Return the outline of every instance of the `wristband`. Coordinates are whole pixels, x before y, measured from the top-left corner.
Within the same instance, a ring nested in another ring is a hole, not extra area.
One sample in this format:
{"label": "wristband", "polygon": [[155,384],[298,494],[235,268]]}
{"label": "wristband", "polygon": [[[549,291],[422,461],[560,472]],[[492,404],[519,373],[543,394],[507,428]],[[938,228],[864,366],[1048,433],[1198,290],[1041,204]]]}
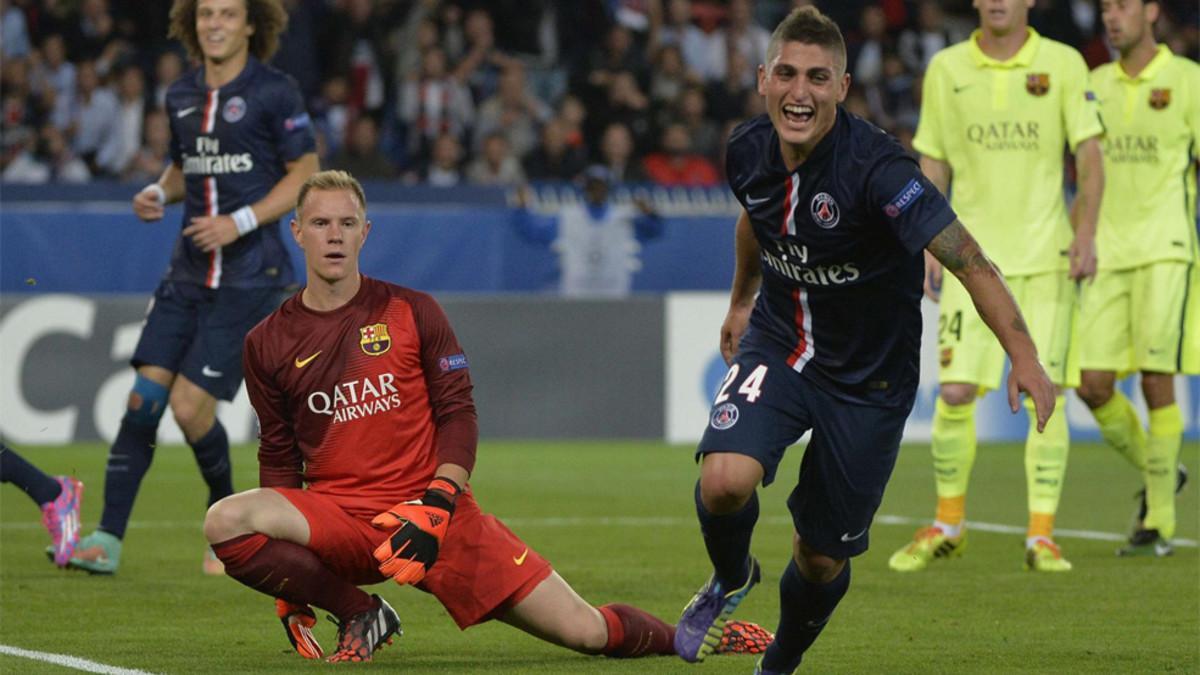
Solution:
{"label": "wristband", "polygon": [[258,228],[258,221],[251,207],[247,205],[233,212],[231,216],[235,224],[239,236],[244,236]]}
{"label": "wristband", "polygon": [[165,191],[159,183],[152,183],[145,187],[142,191],[149,191],[153,192],[157,200],[160,205],[165,205],[166,201]]}
{"label": "wristband", "polygon": [[457,498],[461,492],[461,488],[453,481],[444,477],[436,477],[428,486],[422,500],[422,504],[442,508],[448,512],[453,513]]}

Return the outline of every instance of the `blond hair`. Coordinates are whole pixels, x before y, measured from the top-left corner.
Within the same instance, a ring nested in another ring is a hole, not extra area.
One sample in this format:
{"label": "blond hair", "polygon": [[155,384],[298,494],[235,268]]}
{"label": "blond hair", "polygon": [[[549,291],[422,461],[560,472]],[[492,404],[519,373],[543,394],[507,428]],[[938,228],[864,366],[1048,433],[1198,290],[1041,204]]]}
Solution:
{"label": "blond hair", "polygon": [[[286,28],[288,17],[281,0],[243,0],[247,11],[247,24],[254,26],[254,31],[250,38],[249,51],[259,60],[264,62],[270,59],[278,49],[279,36]],[[196,14],[199,0],[175,0],[170,12],[168,37],[179,40],[184,46],[192,59],[203,60],[203,52],[200,46],[196,28]]]}
{"label": "blond hair", "polygon": [[845,72],[847,61],[845,43],[840,29],[832,19],[811,5],[792,10],[776,27],[769,40],[766,58],[768,65],[778,53],[783,43],[792,41],[819,46],[832,52],[835,64],[840,74]]}
{"label": "blond hair", "polygon": [[297,196],[296,211],[298,218],[306,197],[311,190],[325,190],[332,191],[343,190],[352,192],[357,199],[364,214],[366,209],[366,201],[364,191],[359,181],[347,172],[339,170],[326,170],[312,174],[302,185]]}

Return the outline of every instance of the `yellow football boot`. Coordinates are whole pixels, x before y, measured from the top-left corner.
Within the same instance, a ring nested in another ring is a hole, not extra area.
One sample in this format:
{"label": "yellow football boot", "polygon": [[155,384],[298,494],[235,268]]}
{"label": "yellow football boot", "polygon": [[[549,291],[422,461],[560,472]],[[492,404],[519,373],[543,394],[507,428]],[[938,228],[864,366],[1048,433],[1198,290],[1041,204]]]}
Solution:
{"label": "yellow football boot", "polygon": [[1028,571],[1053,572],[1065,572],[1072,570],[1072,564],[1064,558],[1060,549],[1053,541],[1040,536],[1034,543],[1032,547],[1026,549],[1024,569]]}
{"label": "yellow football boot", "polygon": [[933,560],[939,558],[947,559],[961,556],[966,546],[966,535],[965,530],[957,537],[947,537],[940,527],[930,526],[917,531],[912,542],[898,550],[890,557],[888,564],[891,569],[901,572],[909,572],[922,570]]}

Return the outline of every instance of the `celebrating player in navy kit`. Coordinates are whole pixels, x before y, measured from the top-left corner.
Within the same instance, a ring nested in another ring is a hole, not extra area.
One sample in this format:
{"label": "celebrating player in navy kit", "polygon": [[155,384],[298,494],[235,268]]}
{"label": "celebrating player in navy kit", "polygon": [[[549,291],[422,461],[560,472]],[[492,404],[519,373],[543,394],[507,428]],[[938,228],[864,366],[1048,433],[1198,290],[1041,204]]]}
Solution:
{"label": "celebrating player in navy kit", "polygon": [[711,653],[726,620],[760,578],[760,568],[748,550],[758,512],[757,485],[771,483],[785,449],[809,429],[813,433],[788,502],[795,529],[793,556],[780,581],[781,615],[775,641],[758,664],[758,672],[792,672],[824,626],[850,583],[850,558],[867,550],[869,527],[891,473],[918,384],[924,249],[928,250],[964,283],[985,321],[1010,355],[1013,366],[1008,384],[1009,404],[1015,412],[1021,390],[1035,401],[1039,431],[1053,411],[1054,389],[1041,366],[1019,311],[1000,275],[942,197],[895,140],[877,128],[839,108],[849,86],[844,43],[837,25],[813,7],[795,10],[774,30],[757,82],[768,112],[737,127],[729,139],[727,159],[728,182],[744,209],[736,225],[736,256],[730,308],[721,331],[721,351],[731,366],[714,400],[709,423],[697,452],[702,468],[695,495],[699,521],[714,573],[683,612],[676,635],[675,648],[683,659],[696,662]]}
{"label": "celebrating player in navy kit", "polygon": [[[133,197],[133,210],[144,222],[162,219],[165,204],[185,200],[182,236],[177,240],[166,275],[156,291],[132,363],[138,374],[108,460],[104,508],[99,530],[80,541],[69,564],[93,573],[112,574],[119,565],[121,543],[138,488],[152,460],[158,423],[168,404],[193,450],[209,491],[209,505],[233,493],[227,436],[215,413],[217,400],[232,400],[242,380],[242,342],[246,333],[277,306],[283,288],[295,279],[277,221],[293,208],[300,186],[318,167],[313,132],[295,81],[262,63],[272,55],[288,19],[279,0],[176,0],[171,10],[170,36],[179,39],[202,65],[171,84],[165,102],[172,130],[171,162],[160,178]],[[223,566],[210,552],[203,567],[206,573],[222,574]]]}

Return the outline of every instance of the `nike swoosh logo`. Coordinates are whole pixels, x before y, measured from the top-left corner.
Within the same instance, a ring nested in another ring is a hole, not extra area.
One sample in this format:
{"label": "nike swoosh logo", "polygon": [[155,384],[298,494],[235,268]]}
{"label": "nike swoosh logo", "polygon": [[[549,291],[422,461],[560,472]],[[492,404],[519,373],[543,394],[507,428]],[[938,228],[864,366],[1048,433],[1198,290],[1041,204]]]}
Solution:
{"label": "nike swoosh logo", "polygon": [[514,564],[518,566],[522,566],[526,560],[529,550],[527,547],[518,558],[518,556],[514,556],[513,559]]}
{"label": "nike swoosh logo", "polygon": [[972,87],[972,84],[965,84],[967,85],[955,86],[953,88],[953,92],[957,94],[968,88]]}
{"label": "nike swoosh logo", "polygon": [[196,105],[191,107],[186,108],[179,110],[176,114],[177,118],[181,118],[185,117],[197,109]]}
{"label": "nike swoosh logo", "polygon": [[305,359],[296,358],[294,361],[295,368],[303,368],[319,356],[323,352],[320,350]]}
{"label": "nike swoosh logo", "polygon": [[202,367],[202,373],[205,377],[214,378],[222,377],[223,373],[221,371],[217,371],[211,368],[207,364]]}
{"label": "nike swoosh logo", "polygon": [[765,197],[756,199],[751,197],[748,193],[744,196],[748,205],[756,205],[768,201],[771,197]]}
{"label": "nike swoosh logo", "polygon": [[865,529],[852,537],[848,532],[843,534],[841,537],[841,542],[849,542],[854,541],[860,538],[866,534],[868,528],[863,528]]}

